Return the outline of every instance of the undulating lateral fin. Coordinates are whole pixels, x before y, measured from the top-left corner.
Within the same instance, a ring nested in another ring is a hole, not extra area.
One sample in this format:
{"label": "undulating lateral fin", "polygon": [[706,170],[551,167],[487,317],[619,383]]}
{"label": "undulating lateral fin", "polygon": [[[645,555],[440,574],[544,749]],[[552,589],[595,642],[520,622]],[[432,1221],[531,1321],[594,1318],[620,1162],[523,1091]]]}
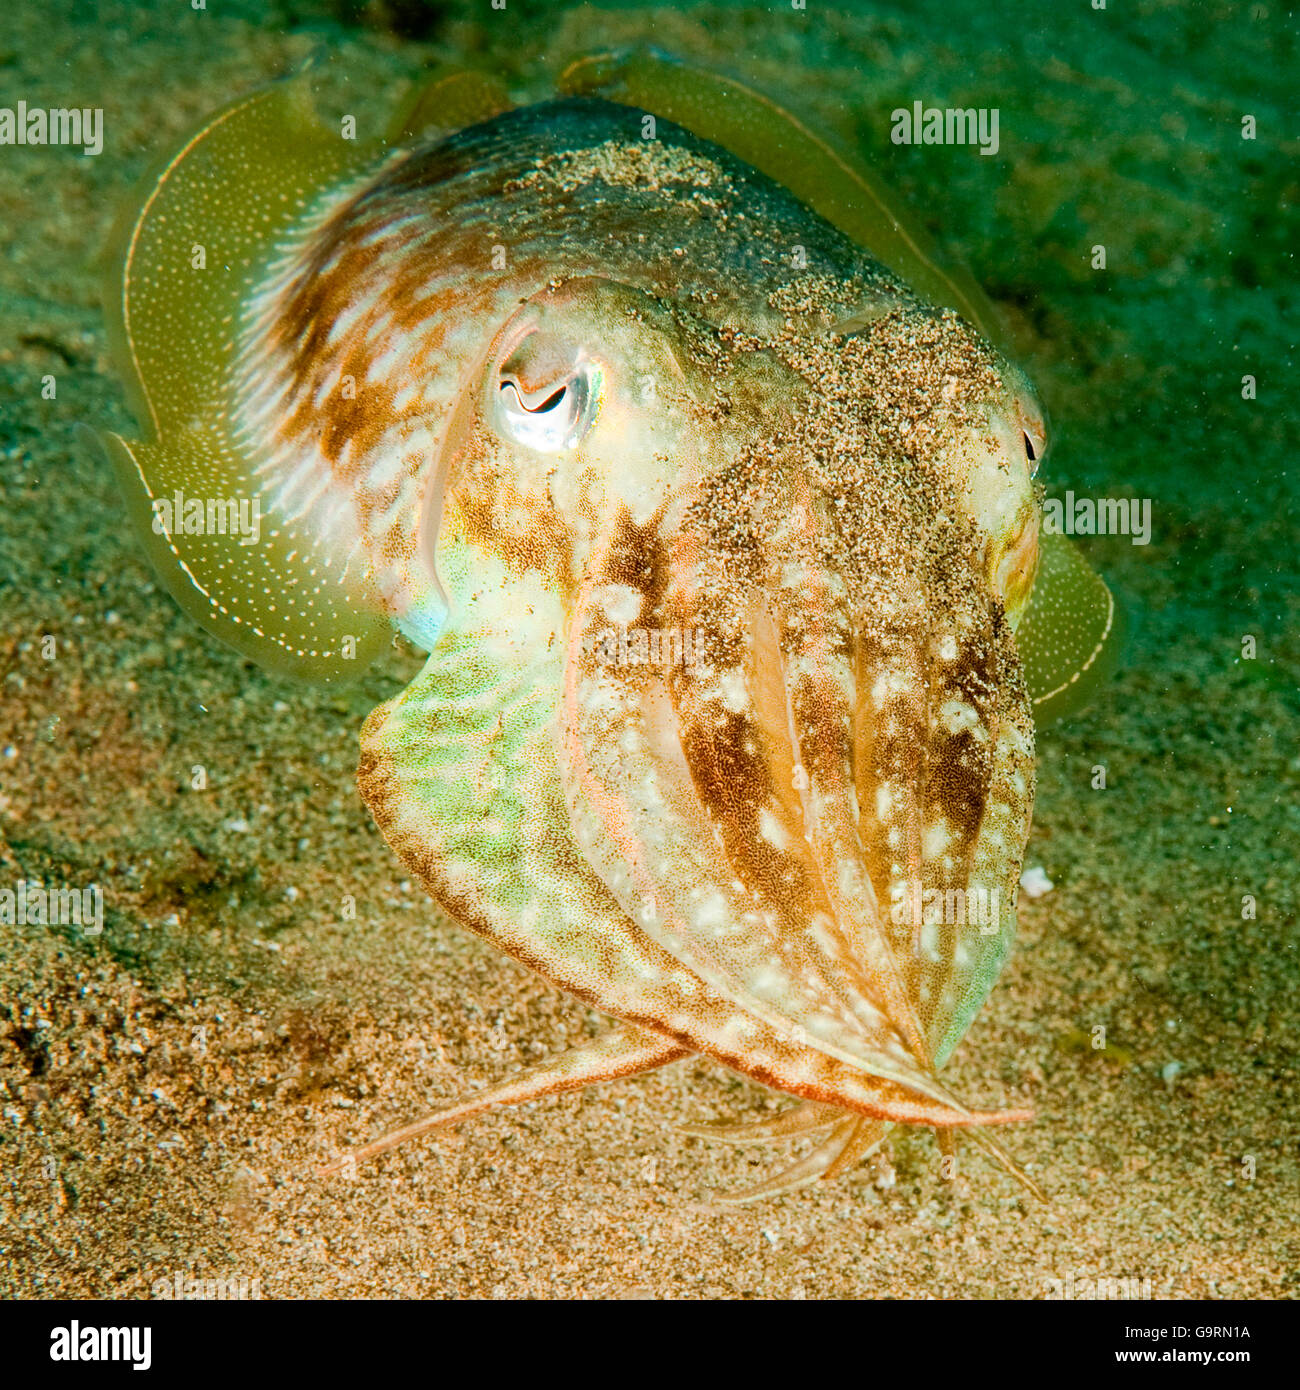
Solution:
{"label": "undulating lateral fin", "polygon": [[[112,433],[102,439],[124,490],[132,499],[131,508],[146,553],[179,606],[198,623],[244,655],[278,674],[323,682],[358,674],[392,639],[385,618],[368,609],[364,591],[352,582],[312,536],[277,521],[273,514],[258,514],[256,543],[246,544],[236,530],[207,531],[207,501],[218,503],[212,515],[230,517],[227,504],[251,503],[243,461],[216,432],[172,431],[163,442],[131,443]],[[204,531],[185,534],[186,506],[192,504],[205,510]]]}
{"label": "undulating lateral fin", "polygon": [[389,130],[388,141],[394,144],[404,144],[435,136],[441,136],[492,118],[511,108],[512,104],[504,85],[497,77],[484,72],[441,66],[418,83],[398,112]]}
{"label": "undulating lateral fin", "polygon": [[1123,639],[1122,611],[1110,590],[1067,537],[1054,533],[1041,534],[1039,568],[1029,603],[1015,636],[1037,725],[1072,715],[1086,706],[1118,665]]}
{"label": "undulating lateral fin", "polygon": [[925,231],[901,207],[897,199],[864,163],[837,141],[816,131],[766,94],[733,77],[723,77],[647,48],[589,55],[570,63],[556,83],[567,94],[599,96],[651,112],[727,149],[780,184],[865,249],[924,298],[937,305],[955,308],[999,347],[1004,337],[996,309],[966,270],[943,262]]}
{"label": "undulating lateral fin", "polygon": [[235,102],[215,114],[137,186],[136,198],[118,223],[108,248],[105,302],[111,351],[121,375],[131,384],[133,407],[151,436],[224,414],[235,327],[244,301],[276,243],[329,189],[362,172],[381,152],[378,142],[351,141],[321,125],[315,116],[308,74],[290,76]]}
{"label": "undulating lateral fin", "polygon": [[471,1098],[445,1107],[350,1152],[318,1170],[318,1176],[327,1176],[391,1150],[403,1143],[459,1123],[485,1111],[522,1104],[655,1069],[689,1055],[685,1050],[665,1039],[633,1029],[617,1027],[589,1044],[571,1049],[511,1079],[475,1093]]}
{"label": "undulating lateral fin", "polygon": [[[140,443],[109,434],[104,441],[134,520],[165,583],[186,611],[212,632],[278,674],[325,680],[357,675],[388,639],[388,622],[358,566],[277,515],[232,424],[232,372],[243,305],[265,271],[280,238],[332,190],[348,186],[381,152],[377,141],[360,145],[322,127],[313,114],[307,77],[300,74],[234,103],[211,119],[142,186],[138,205],[119,225],[106,295],[110,346],[145,436]],[[237,530],[218,524],[223,517],[241,519]]]}

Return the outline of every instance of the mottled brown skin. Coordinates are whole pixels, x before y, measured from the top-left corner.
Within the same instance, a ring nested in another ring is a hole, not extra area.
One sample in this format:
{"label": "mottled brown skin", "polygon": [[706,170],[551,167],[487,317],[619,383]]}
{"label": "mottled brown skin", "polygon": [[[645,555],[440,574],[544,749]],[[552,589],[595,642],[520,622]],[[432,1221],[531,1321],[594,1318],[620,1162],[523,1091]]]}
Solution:
{"label": "mottled brown skin", "polygon": [[[299,509],[342,526],[376,590],[400,622],[444,585],[451,618],[420,679],[367,723],[359,785],[391,845],[454,918],[627,1026],[583,1055],[559,1060],[496,1097],[514,1101],[700,1052],[806,1102],[795,1125],[832,1132],[791,1181],[838,1173],[898,1122],[974,1128],[1020,1113],[968,1111],[935,1078],[990,986],[1013,935],[1012,907],[1032,803],[1032,723],[1012,631],[1033,577],[1035,505],[1022,440],[1033,411],[1022,380],[956,315],[930,310],[840,234],[758,173],[665,122],[645,141],[639,113],[590,100],[517,111],[397,158],[288,247],[246,318],[238,374],[243,429],[265,441],[261,474]],[[510,401],[542,401],[568,363],[599,404],[562,448],[510,433]],[[692,665],[611,662],[609,632],[630,628],[699,632],[706,658]],[[969,918],[927,920],[923,896],[1002,894],[1005,918],[985,934]]]}

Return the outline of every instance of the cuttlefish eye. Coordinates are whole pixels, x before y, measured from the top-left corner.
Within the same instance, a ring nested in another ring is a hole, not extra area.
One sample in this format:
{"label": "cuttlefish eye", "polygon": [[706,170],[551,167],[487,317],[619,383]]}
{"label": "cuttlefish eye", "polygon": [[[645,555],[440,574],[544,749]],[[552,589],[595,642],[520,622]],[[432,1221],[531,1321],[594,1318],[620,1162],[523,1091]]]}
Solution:
{"label": "cuttlefish eye", "polygon": [[501,363],[498,368],[493,413],[497,429],[507,439],[541,453],[555,453],[574,448],[585,437],[594,422],[600,403],[600,371],[581,349],[575,349],[537,331],[526,336]]}
{"label": "cuttlefish eye", "polygon": [[1046,414],[1033,396],[1026,392],[1021,394],[1017,404],[1024,451],[1031,477],[1036,474],[1049,447]]}

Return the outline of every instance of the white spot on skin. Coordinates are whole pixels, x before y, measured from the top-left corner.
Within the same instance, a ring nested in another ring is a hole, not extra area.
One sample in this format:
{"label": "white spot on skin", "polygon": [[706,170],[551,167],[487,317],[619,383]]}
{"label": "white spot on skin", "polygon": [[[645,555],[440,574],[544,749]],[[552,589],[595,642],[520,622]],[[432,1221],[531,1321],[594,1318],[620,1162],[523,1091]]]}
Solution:
{"label": "white spot on skin", "polygon": [[906,672],[886,672],[877,678],[871,690],[871,700],[877,708],[881,707],[889,700],[890,696],[904,694],[911,688],[911,680]]}
{"label": "white spot on skin", "polygon": [[776,816],[765,806],[759,813],[758,822],[760,834],[770,844],[780,851],[784,852],[788,850],[790,843],[789,837],[784,827]]}
{"label": "white spot on skin", "polygon": [[754,1035],[754,1025],[742,1014],[737,1013],[731,1016],[718,1030],[718,1038],[722,1045],[738,1052],[743,1052],[745,1043]]}
{"label": "white spot on skin", "polygon": [[809,924],[809,935],[823,951],[833,952],[836,948],[837,944],[834,920],[823,912],[817,912],[812,915]]}
{"label": "white spot on skin", "polygon": [[782,973],[769,965],[765,965],[752,976],[750,984],[754,993],[760,997],[774,998],[780,996],[784,992],[786,981]]}
{"label": "white spot on skin", "polygon": [[928,860],[937,859],[947,849],[953,838],[951,829],[945,821],[936,821],[925,828],[922,840],[923,857]]}
{"label": "white spot on skin", "polygon": [[703,929],[725,930],[728,922],[728,913],[726,900],[721,893],[712,892],[700,904],[695,915],[696,926]]}
{"label": "white spot on skin", "polygon": [[978,729],[980,721],[977,711],[967,702],[955,699],[944,702],[939,711],[939,723],[949,734],[955,736]]}
{"label": "white spot on skin", "polygon": [[939,958],[938,940],[939,934],[938,924],[932,921],[927,921],[922,924],[920,935],[920,946],[922,953],[936,962]]}
{"label": "white spot on skin", "polygon": [[938,646],[938,653],[941,660],[951,663],[957,659],[958,649],[956,640],[953,635],[949,634],[943,637]]}
{"label": "white spot on skin", "polygon": [[611,584],[603,587],[597,596],[597,601],[611,621],[622,626],[629,626],[635,623],[641,612],[643,604],[643,597],[639,592],[627,585]]}
{"label": "white spot on skin", "polygon": [[731,714],[742,714],[749,708],[749,694],[742,668],[734,667],[722,673],[719,680],[720,701]]}

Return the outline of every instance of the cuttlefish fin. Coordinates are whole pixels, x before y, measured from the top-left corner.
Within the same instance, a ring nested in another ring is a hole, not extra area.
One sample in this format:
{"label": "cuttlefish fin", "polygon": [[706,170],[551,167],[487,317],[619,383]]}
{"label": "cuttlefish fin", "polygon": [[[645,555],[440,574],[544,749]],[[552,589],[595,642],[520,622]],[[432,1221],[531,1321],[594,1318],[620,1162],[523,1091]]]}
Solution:
{"label": "cuttlefish fin", "polygon": [[[392,640],[389,623],[355,573],[310,532],[262,511],[241,457],[217,430],[171,432],[166,439],[151,443],[129,442],[112,433],[103,438],[148,556],[180,607],[203,627],[275,674],[326,682],[357,675]],[[237,526],[186,533],[184,511],[190,505],[207,508],[208,499],[245,508],[242,517],[257,518],[253,528],[242,533]]]}
{"label": "cuttlefish fin", "polygon": [[386,642],[390,631],[380,603],[370,592],[343,515],[338,532],[327,540],[278,512],[251,449],[232,419],[232,378],[242,313],[282,239],[323,193],[347,186],[381,151],[378,144],[347,141],[315,120],[307,76],[297,75],[234,103],[214,116],[144,182],[111,239],[105,291],[110,347],[145,438],[136,443],[111,433],[103,437],[133,520],[160,575],[183,609],[210,631],[276,673],[325,680],[356,675]]}
{"label": "cuttlefish fin", "polygon": [[1038,571],[1028,606],[1015,635],[1037,726],[1073,714],[1086,706],[1116,669],[1123,643],[1123,612],[1110,590],[1066,536],[1050,532],[1041,535]]}
{"label": "cuttlefish fin", "polygon": [[512,108],[512,104],[502,80],[488,73],[442,65],[420,80],[396,115],[390,127],[388,138],[391,143],[402,144],[432,137],[439,137],[492,118]]}
{"label": "cuttlefish fin", "polygon": [[388,1151],[403,1143],[455,1125],[487,1111],[522,1104],[655,1069],[689,1055],[686,1050],[661,1037],[630,1028],[616,1027],[591,1043],[571,1049],[520,1075],[478,1092],[469,1099],[449,1105],[355,1149],[317,1171],[319,1176],[327,1176]]}
{"label": "cuttlefish fin", "polygon": [[998,312],[967,270],[944,261],[918,222],[907,214],[879,177],[842,143],[820,132],[762,91],[734,77],[703,70],[647,48],[587,55],[569,64],[556,82],[560,90],[571,95],[591,95],[644,109],[726,149],[783,186],[866,250],[919,294],[936,305],[956,309],[997,345],[1004,340]]}

